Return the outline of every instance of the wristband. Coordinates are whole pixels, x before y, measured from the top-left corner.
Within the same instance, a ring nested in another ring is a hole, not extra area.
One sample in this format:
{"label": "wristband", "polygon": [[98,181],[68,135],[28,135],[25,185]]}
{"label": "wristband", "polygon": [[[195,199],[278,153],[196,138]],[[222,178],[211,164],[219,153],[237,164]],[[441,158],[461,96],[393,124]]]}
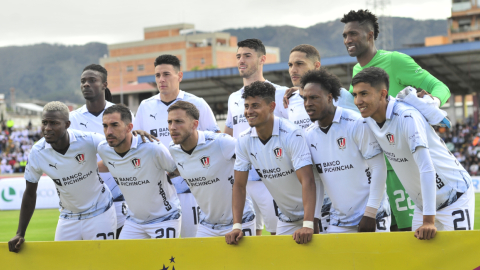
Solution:
{"label": "wristband", "polygon": [[372,207],[368,207],[367,205],[365,212],[364,211],[364,216],[368,217],[373,218],[375,219],[376,217],[377,209],[376,209]]}
{"label": "wristband", "polygon": [[314,229],[314,222],[312,221],[303,221],[303,227],[308,227],[306,228]]}
{"label": "wristband", "polygon": [[232,230],[233,230],[237,229],[242,230],[242,224],[240,223],[237,223],[233,224]]}

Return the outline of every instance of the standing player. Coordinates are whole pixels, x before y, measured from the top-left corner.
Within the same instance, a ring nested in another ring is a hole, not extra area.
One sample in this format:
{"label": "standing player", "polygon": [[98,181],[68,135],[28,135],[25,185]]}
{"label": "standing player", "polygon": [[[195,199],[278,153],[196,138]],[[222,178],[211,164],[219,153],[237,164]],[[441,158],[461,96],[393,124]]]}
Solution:
{"label": "standing player", "polygon": [[68,107],[63,103],[55,101],[45,105],[42,116],[42,132],[45,136],[34,145],[29,155],[25,173],[26,189],[23,196],[17,235],[9,241],[9,251],[18,252],[25,236],[26,229],[35,209],[38,182],[44,172],[55,182],[60,200],[60,215],[55,234],[55,241],[80,240],[115,239],[116,223],[116,218],[112,195],[98,174],[97,160],[96,156],[97,152],[96,147],[104,137],[94,133],[86,133],[75,130],[68,130],[70,124]]}
{"label": "standing player", "polygon": [[[379,27],[376,16],[367,10],[360,10],[356,11],[351,11],[342,18],[341,22],[345,23],[343,34],[344,42],[349,55],[357,58],[358,63],[353,68],[353,77],[362,70],[369,67],[378,67],[384,69],[390,77],[389,96],[395,96],[403,89],[407,86],[411,86],[424,89],[432,95],[438,106],[445,103],[450,96],[450,91],[444,84],[418,65],[412,58],[402,53],[378,50],[375,45],[375,41],[379,33]],[[414,208],[409,197],[392,168],[387,158],[387,192],[396,222],[392,219],[392,225],[397,224],[400,230],[411,230],[411,226]],[[353,92],[352,85],[349,92]]]}
{"label": "standing player", "polygon": [[176,167],[174,162],[166,147],[160,142],[142,142],[139,135],[135,136],[131,133],[133,128],[131,111],[123,105],[113,105],[105,110],[103,117],[103,123],[106,140],[98,144],[98,152],[102,159],[104,164],[112,174],[126,198],[129,208],[129,214],[119,239],[172,238],[178,238],[181,221],[180,203],[173,185],[167,182],[166,171],[171,172],[175,171]]}
{"label": "standing player", "polygon": [[390,232],[390,207],[387,200],[385,187],[386,175],[386,167],[382,151],[360,114],[333,104],[333,100],[339,98],[341,84],[338,78],[324,69],[307,72],[301,79],[306,111],[314,124],[307,128],[306,137],[314,163],[321,179],[320,185],[324,187],[332,202],[330,213],[330,223],[327,229],[327,233],[382,232]]}
{"label": "standing player", "polygon": [[226,243],[231,244],[237,244],[239,239],[243,236],[241,223],[246,195],[246,188],[249,170],[251,166],[255,168],[278,205],[279,211],[276,235],[293,235],[293,239],[300,244],[309,242],[313,236],[315,203],[316,197],[315,182],[312,169],[311,155],[304,137],[304,131],[284,118],[274,117],[275,103],[275,88],[270,83],[257,81],[246,87],[242,96],[245,100],[245,115],[251,128],[241,134],[236,146],[236,160],[234,168],[235,181],[233,188],[233,212],[234,224],[232,232],[226,234]]}
{"label": "standing player", "polygon": [[[235,162],[235,139],[226,134],[219,134],[208,131],[198,131],[199,110],[190,102],[179,101],[168,108],[168,119],[169,129],[172,139],[169,149],[177,165],[178,170],[189,186],[201,209],[199,218],[200,222],[196,237],[222,236],[231,231],[233,223],[232,204],[233,167]],[[247,200],[242,215],[243,234],[252,236],[255,231],[255,215],[251,201]]]}
{"label": "standing player", "polygon": [[[158,138],[165,145],[169,145],[171,138],[168,129],[168,124],[166,120],[168,116],[167,110],[171,105],[180,100],[187,101],[195,105],[198,109],[200,113],[198,129],[219,132],[214,115],[207,103],[202,99],[180,90],[179,85],[184,75],[180,69],[180,61],[176,56],[170,55],[161,55],[154,61],[156,84],[160,93],[150,98],[142,101],[137,111],[137,116],[134,122],[134,128],[141,130],[150,131],[150,134]],[[198,214],[200,211],[194,197],[185,181],[180,177],[171,178],[179,197],[182,209],[182,226],[180,234],[183,237],[195,237],[198,224]]]}
{"label": "standing player", "polygon": [[352,81],[355,102],[366,121],[409,195],[415,203],[415,208],[412,227],[418,239],[430,239],[434,237],[437,230],[472,230],[474,221],[474,195],[470,176],[446,147],[442,140],[429,125],[424,116],[419,113],[414,107],[402,102],[397,102],[395,98],[388,96],[389,90],[389,76],[382,68],[371,67],[363,70],[354,77]]}
{"label": "standing player", "polygon": [[[242,96],[245,86],[249,85],[255,81],[268,82],[263,76],[263,66],[266,60],[266,50],[261,40],[255,39],[247,39],[242,41],[238,42],[237,59],[237,65],[240,75],[243,79],[244,86],[243,88],[231,94],[228,100],[228,111],[225,130],[226,133],[238,139],[241,132],[246,131],[249,127],[248,122],[244,114],[244,100]],[[257,172],[252,168],[249,173],[247,187],[247,191],[252,200],[256,215],[256,235],[261,235],[264,225],[267,231],[274,235],[277,226],[276,207],[275,202],[265,186]],[[281,104],[286,87],[271,84],[276,88],[275,99],[278,104]],[[275,108],[275,115],[285,118],[288,118],[287,110],[280,105]]]}
{"label": "standing player", "polygon": [[[284,105],[288,110],[288,119],[295,124],[305,130],[312,123],[304,107],[304,101],[302,97],[301,78],[309,71],[321,69],[320,55],[317,49],[311,45],[304,44],[294,47],[291,51],[288,64],[291,80],[294,87],[287,90],[284,97]],[[319,225],[320,232],[325,232],[326,228],[330,222],[329,215],[331,205],[331,201],[326,193],[323,202],[319,200],[320,192],[318,192],[320,186],[318,183],[317,188],[317,205],[315,215],[316,227],[318,223]],[[358,111],[353,102],[353,97],[348,91],[341,87],[338,100],[333,100],[333,105]],[[321,219],[320,225],[317,220]],[[323,207],[319,207],[323,204]]]}
{"label": "standing player", "polygon": [[[87,103],[75,111],[70,112],[70,128],[73,129],[91,132],[95,132],[99,134],[103,134],[102,118],[105,109],[115,104],[106,100],[106,96],[111,97],[108,87],[107,76],[107,70],[102,66],[95,64],[91,64],[84,68],[81,78],[81,91]],[[125,221],[127,213],[127,208],[124,197],[110,173],[100,173],[100,176],[105,182],[112,194],[117,217],[117,237],[119,236]],[[97,160],[100,160],[99,155]]]}

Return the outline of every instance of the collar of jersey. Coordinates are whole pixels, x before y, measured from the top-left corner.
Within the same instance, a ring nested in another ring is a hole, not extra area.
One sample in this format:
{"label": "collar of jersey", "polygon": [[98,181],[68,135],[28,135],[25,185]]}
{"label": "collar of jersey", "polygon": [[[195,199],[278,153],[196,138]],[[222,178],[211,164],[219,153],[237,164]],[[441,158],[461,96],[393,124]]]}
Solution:
{"label": "collar of jersey", "polygon": [[[332,121],[332,123],[334,122],[338,123],[340,122],[343,111],[343,108],[339,106],[338,107],[337,105],[336,110],[334,117]],[[318,121],[315,121],[314,125],[318,127],[320,127]]]}
{"label": "collar of jersey", "polygon": [[205,144],[205,135],[203,131],[198,130],[198,138],[197,145]]}
{"label": "collar of jersey", "polygon": [[[89,111],[87,109],[86,104],[82,106],[79,110],[79,112],[83,114],[85,113],[89,113]],[[108,101],[106,101],[106,105],[104,109],[105,109],[113,105],[114,105],[114,104]]]}
{"label": "collar of jersey", "polygon": [[[181,90],[179,90],[179,93],[175,100],[180,99],[184,99],[184,94],[185,92]],[[161,101],[160,94],[158,94],[158,100]]]}
{"label": "collar of jersey", "polygon": [[388,103],[386,113],[386,119],[390,120],[393,113],[394,103],[395,105],[396,99],[394,97],[390,96],[388,98]]}
{"label": "collar of jersey", "polygon": [[[279,123],[280,119],[276,116],[274,116],[274,124],[272,134],[272,136],[278,136],[279,134]],[[251,137],[258,137],[258,135],[256,131],[255,127],[252,127]]]}
{"label": "collar of jersey", "polygon": [[[69,129],[67,129],[67,130],[69,137],[69,143],[72,144],[72,143],[77,141],[77,140],[73,132]],[[45,142],[45,149],[52,148],[52,147],[49,143]]]}
{"label": "collar of jersey", "polygon": [[132,136],[132,139],[131,148],[135,148],[136,149],[138,145],[138,139],[139,135],[135,136]]}

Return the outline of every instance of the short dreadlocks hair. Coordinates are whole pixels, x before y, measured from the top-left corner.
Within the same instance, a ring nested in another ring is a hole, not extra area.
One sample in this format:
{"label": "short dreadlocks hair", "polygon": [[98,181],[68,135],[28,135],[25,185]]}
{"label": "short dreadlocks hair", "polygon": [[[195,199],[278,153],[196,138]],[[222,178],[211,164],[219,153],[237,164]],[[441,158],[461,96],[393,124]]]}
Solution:
{"label": "short dreadlocks hair", "polygon": [[247,86],[245,86],[244,91],[241,98],[245,99],[248,97],[256,97],[258,96],[262,98],[268,104],[269,104],[273,101],[275,101],[275,94],[276,90],[274,86],[271,84],[267,82],[256,81]]}
{"label": "short dreadlocks hair", "polygon": [[360,25],[367,26],[369,29],[374,31],[374,39],[376,40],[378,36],[379,32],[378,18],[372,13],[368,10],[363,10],[361,9],[357,11],[351,10],[348,14],[344,14],[344,16],[341,20],[341,22],[346,24],[346,23],[358,21]]}
{"label": "short dreadlocks hair", "polygon": [[304,75],[302,76],[301,81],[301,88],[303,88],[309,83],[315,83],[320,84],[322,89],[332,94],[335,101],[337,101],[340,94],[340,90],[342,85],[338,77],[331,73],[326,69],[322,67],[318,70],[313,70],[309,71]]}

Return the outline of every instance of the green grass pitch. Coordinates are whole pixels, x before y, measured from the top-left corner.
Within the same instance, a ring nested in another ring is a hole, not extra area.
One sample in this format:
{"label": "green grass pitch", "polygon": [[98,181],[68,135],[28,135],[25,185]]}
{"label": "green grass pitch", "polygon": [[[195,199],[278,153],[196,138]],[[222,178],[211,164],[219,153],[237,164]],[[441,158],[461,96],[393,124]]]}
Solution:
{"label": "green grass pitch", "polygon": [[[55,229],[57,224],[59,213],[58,209],[40,209],[35,211],[28,228],[25,237],[27,241],[54,241]],[[19,210],[13,211],[0,211],[0,242],[8,242],[15,234],[18,226]],[[475,221],[474,226],[475,230],[480,230],[480,193],[476,193],[475,208]],[[262,234],[265,235],[271,235],[264,230]]]}

